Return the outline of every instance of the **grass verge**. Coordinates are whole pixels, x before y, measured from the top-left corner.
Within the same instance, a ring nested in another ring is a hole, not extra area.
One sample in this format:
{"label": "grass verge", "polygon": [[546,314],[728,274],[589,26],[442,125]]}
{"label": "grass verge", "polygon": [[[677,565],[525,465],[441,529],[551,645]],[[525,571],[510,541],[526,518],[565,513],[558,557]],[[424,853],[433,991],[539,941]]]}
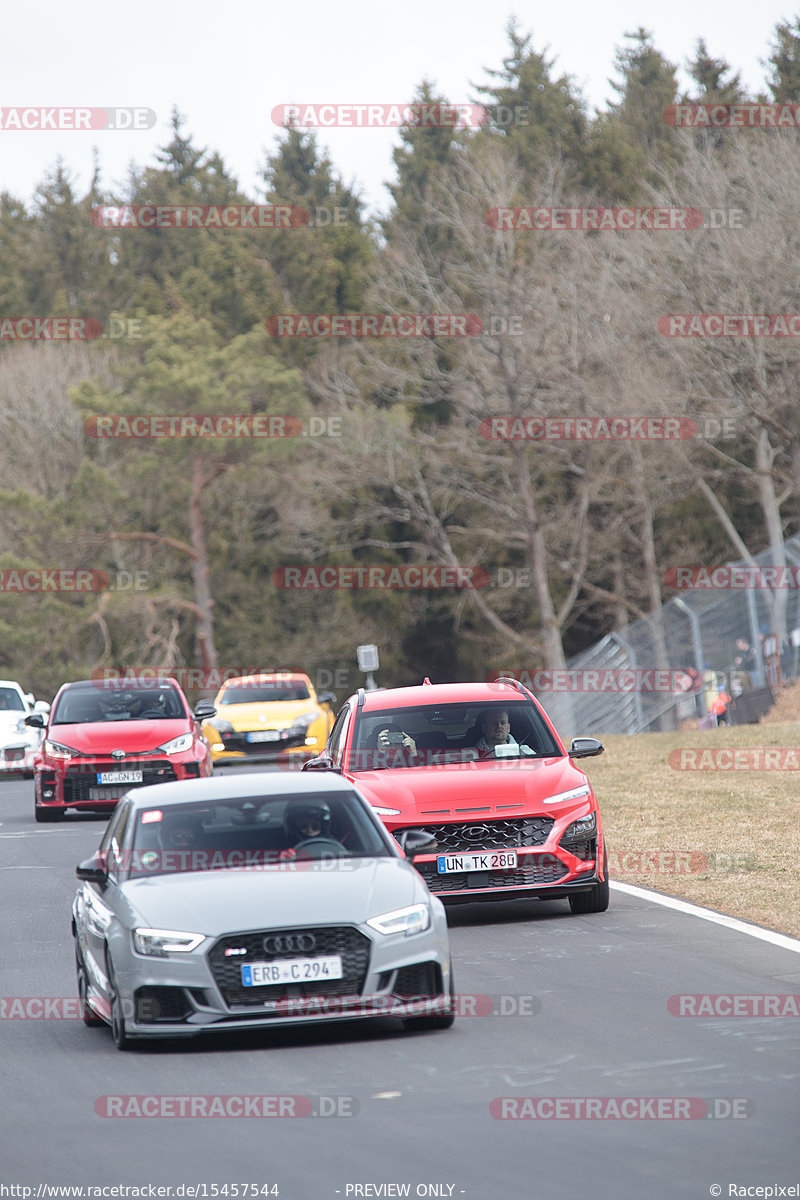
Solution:
{"label": "grass verge", "polygon": [[[601,738],[607,750],[600,758],[579,761],[595,788],[603,817],[611,878],[652,889],[800,938],[800,831],[800,727],[793,723],[636,735],[609,735]],[[781,748],[795,753],[772,756],[771,769],[747,769],[757,758],[751,754],[724,754],[715,759],[703,751],[742,750]],[[692,762],[701,769],[685,769]],[[684,753],[695,748],[697,755]]]}

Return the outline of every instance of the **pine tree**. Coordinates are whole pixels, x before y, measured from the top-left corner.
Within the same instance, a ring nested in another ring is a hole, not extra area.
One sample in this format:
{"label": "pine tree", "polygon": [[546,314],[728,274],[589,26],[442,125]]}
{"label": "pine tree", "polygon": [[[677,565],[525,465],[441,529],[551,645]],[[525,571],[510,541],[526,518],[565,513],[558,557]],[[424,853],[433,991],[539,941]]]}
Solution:
{"label": "pine tree", "polygon": [[545,167],[555,159],[562,164],[567,181],[576,176],[582,164],[587,127],[584,102],[570,76],[563,74],[554,79],[552,73],[555,60],[550,60],[532,48],[532,35],[520,33],[516,20],[512,18],[507,27],[511,50],[503,60],[503,70],[486,69],[493,82],[478,89],[489,109],[487,132],[503,135],[515,149],[524,172],[531,179],[536,179]]}
{"label": "pine tree", "polygon": [[691,94],[684,97],[685,103],[718,104],[733,104],[743,102],[746,97],[739,71],[725,81],[725,77],[733,70],[724,59],[716,59],[711,56],[703,39],[699,37],[694,58],[687,65],[688,74],[696,86]]}
{"label": "pine tree", "polygon": [[796,17],[793,22],[787,21],[779,23],[776,27],[770,55],[764,65],[771,69],[768,84],[773,100],[777,103],[800,103],[800,17]]}
{"label": "pine tree", "polygon": [[676,68],[654,47],[651,34],[641,27],[634,33],[624,35],[630,44],[616,49],[615,66],[619,79],[611,83],[619,98],[593,123],[584,181],[602,199],[608,201],[634,201],[643,194],[643,185],[656,183],[662,172],[675,164],[679,159],[678,145],[663,116],[663,110],[677,99]]}

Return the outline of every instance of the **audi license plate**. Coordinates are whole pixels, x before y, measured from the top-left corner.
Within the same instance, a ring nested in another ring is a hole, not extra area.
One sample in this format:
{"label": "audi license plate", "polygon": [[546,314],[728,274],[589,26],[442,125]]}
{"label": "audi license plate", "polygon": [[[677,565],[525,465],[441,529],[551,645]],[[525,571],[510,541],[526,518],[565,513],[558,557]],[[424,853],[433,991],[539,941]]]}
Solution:
{"label": "audi license plate", "polygon": [[515,869],[517,865],[517,854],[513,851],[488,851],[449,855],[441,855],[437,857],[437,869],[440,874],[508,869]]}
{"label": "audi license plate", "polygon": [[312,958],[285,959],[270,963],[259,963],[241,964],[242,984],[247,987],[286,983],[298,983],[343,978],[341,955],[331,955]]}
{"label": "audi license plate", "polygon": [[117,785],[142,783],[143,779],[143,774],[142,770],[129,770],[125,771],[114,771],[97,773],[97,784]]}
{"label": "audi license plate", "polygon": [[249,743],[264,742],[273,742],[280,739],[280,732],[273,730],[266,730],[264,731],[250,732],[246,734],[246,739]]}

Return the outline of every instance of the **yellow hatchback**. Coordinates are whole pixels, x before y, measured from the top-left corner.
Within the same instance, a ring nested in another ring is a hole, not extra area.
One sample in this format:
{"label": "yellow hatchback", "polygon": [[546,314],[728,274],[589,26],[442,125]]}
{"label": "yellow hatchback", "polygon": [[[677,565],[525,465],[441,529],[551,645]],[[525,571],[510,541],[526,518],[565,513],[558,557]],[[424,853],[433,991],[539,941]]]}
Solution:
{"label": "yellow hatchback", "polygon": [[308,674],[282,671],[230,678],[221,687],[214,701],[216,715],[203,723],[203,731],[210,744],[214,763],[241,761],[270,761],[290,757],[313,757],[320,753],[325,745],[334,720],[335,693],[329,692],[317,693]]}

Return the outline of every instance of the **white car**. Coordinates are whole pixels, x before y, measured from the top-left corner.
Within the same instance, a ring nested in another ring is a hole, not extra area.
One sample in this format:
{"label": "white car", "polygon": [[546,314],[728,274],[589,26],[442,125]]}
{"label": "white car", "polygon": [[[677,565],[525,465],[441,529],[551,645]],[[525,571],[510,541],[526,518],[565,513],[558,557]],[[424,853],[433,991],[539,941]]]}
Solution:
{"label": "white car", "polygon": [[40,748],[44,733],[43,729],[32,727],[25,724],[26,717],[34,712],[48,713],[51,705],[43,701],[35,701],[32,693],[25,693],[18,681],[0,680],[0,776],[7,774],[21,774],[28,778],[33,778],[33,758]]}

